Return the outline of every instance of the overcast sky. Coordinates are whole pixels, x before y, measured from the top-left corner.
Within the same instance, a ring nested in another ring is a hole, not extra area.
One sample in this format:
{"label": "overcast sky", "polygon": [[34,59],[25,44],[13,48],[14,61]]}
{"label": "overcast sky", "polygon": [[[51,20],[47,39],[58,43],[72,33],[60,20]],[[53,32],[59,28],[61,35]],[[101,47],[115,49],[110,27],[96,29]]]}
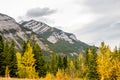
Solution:
{"label": "overcast sky", "polygon": [[68,32],[74,33],[77,37],[80,40],[91,45],[94,45],[99,46],[101,41],[104,41],[111,46],[112,50],[114,46],[119,46],[120,44],[120,0],[0,0],[0,13],[6,14],[16,19],[16,21],[25,20],[35,19],[39,21],[42,21],[48,24],[53,27],[56,27],[65,31]]}

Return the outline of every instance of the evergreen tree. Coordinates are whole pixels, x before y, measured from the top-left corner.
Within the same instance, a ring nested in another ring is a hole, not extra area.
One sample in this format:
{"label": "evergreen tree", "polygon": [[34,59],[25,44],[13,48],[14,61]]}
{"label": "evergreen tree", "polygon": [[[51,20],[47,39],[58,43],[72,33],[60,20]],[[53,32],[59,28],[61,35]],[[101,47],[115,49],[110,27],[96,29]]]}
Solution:
{"label": "evergreen tree", "polygon": [[88,66],[89,62],[88,64],[88,59],[89,57],[88,52],[89,48],[87,47],[85,51],[85,55],[84,68],[84,76],[87,76]]}
{"label": "evergreen tree", "polygon": [[58,60],[57,65],[58,70],[59,69],[62,69],[63,67],[62,57],[60,55],[56,56],[58,57],[57,62]]}
{"label": "evergreen tree", "polygon": [[37,71],[40,77],[44,77],[46,74],[46,63],[44,59],[43,55],[41,51],[41,49],[37,43],[36,42],[33,46],[34,59],[35,58],[36,59],[35,64],[36,65],[35,68]]}
{"label": "evergreen tree", "polygon": [[57,71],[57,66],[55,58],[55,54],[53,53],[51,53],[50,62],[50,72],[55,75]]}
{"label": "evergreen tree", "polygon": [[4,46],[4,42],[2,36],[0,34],[0,75],[4,74],[3,73],[3,59],[4,61],[3,54]]}
{"label": "evergreen tree", "polygon": [[88,67],[87,78],[90,80],[94,80],[98,79],[97,68],[96,57],[97,59],[96,52],[93,48],[92,52],[89,48],[88,53]]}
{"label": "evergreen tree", "polygon": [[2,53],[4,49],[4,42],[2,36],[0,34],[0,53]]}
{"label": "evergreen tree", "polygon": [[68,67],[68,61],[67,56],[64,56],[63,59],[63,68],[65,71]]}
{"label": "evergreen tree", "polygon": [[5,76],[5,72],[6,66],[10,67],[9,66],[11,62],[10,60],[11,58],[11,54],[9,54],[9,47],[8,42],[7,40],[4,44],[4,49],[2,53],[0,53],[0,58],[1,56],[0,60],[0,64],[1,68],[0,73],[1,71],[0,75]]}
{"label": "evergreen tree", "polygon": [[22,56],[27,48],[27,44],[28,40],[27,42],[25,41],[24,40],[22,47]]}
{"label": "evergreen tree", "polygon": [[[1,65],[0,75],[4,76],[5,75],[6,65],[9,69],[10,71],[9,74],[10,72],[10,77],[16,77],[16,72],[17,68],[16,63],[16,56],[15,51],[14,47],[15,49],[14,41],[12,41],[10,45],[8,45],[8,41],[5,41],[4,44],[3,48],[4,46],[3,51],[4,52],[0,53],[0,67]],[[3,44],[3,43],[2,42],[2,44]]]}
{"label": "evergreen tree", "polygon": [[12,40],[9,50],[9,54],[11,54],[11,59],[10,60],[11,62],[9,66],[10,68],[10,76],[12,77],[16,77],[17,75],[16,76],[17,68],[17,61],[16,56],[15,45],[14,40]]}

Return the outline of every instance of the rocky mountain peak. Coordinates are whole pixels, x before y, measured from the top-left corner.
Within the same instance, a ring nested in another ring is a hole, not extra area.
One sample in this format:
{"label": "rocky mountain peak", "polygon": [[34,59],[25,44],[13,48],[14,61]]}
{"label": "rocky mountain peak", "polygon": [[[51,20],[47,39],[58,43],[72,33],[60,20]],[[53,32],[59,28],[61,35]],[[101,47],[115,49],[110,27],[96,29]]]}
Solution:
{"label": "rocky mountain peak", "polygon": [[48,41],[54,44],[60,40],[64,40],[70,43],[71,44],[73,44],[76,40],[77,42],[77,39],[75,35],[70,33],[67,33],[59,29],[52,27],[51,27],[48,25],[42,22],[33,20],[29,20],[31,21],[25,21],[22,23],[21,24],[21,25],[30,29],[34,32],[38,34],[46,35],[50,35],[46,37],[45,37]]}
{"label": "rocky mountain peak", "polygon": [[20,23],[21,25],[32,30],[33,32],[38,33],[43,33],[47,31],[47,30],[51,28],[46,24],[42,22],[39,21],[39,22],[35,20],[31,19],[33,20],[27,21],[23,21],[25,22]]}

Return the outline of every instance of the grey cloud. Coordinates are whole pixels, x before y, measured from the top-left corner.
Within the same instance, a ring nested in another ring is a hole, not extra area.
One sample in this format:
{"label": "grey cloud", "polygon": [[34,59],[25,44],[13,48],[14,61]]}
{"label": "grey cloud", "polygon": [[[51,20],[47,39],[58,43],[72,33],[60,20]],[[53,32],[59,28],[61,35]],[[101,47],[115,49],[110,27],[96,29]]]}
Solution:
{"label": "grey cloud", "polygon": [[49,7],[44,7],[46,8],[34,8],[27,11],[26,15],[29,17],[39,17],[46,16],[56,13],[56,10],[48,8]]}
{"label": "grey cloud", "polygon": [[87,23],[85,29],[84,27],[80,30],[81,32],[79,33],[86,34],[84,33],[89,33],[100,30],[104,30],[110,28],[113,23],[117,22],[120,18],[120,17],[104,17],[100,18],[92,23],[88,24]]}
{"label": "grey cloud", "polygon": [[116,14],[120,13],[120,8],[119,10],[120,6],[120,0],[85,0],[85,4],[89,7],[92,8],[90,9],[97,13],[105,14],[109,15],[110,14]]}
{"label": "grey cloud", "polygon": [[96,21],[92,23],[87,25],[87,26],[82,28],[82,29],[77,30],[76,32],[79,32],[76,34],[82,35],[78,38],[83,37],[89,39],[87,40],[92,39],[93,42],[99,41],[112,40],[120,40],[120,22],[118,22],[119,20],[119,18],[113,17],[109,18],[111,17],[107,18],[109,17],[106,17],[99,19]]}
{"label": "grey cloud", "polygon": [[99,40],[106,40],[115,39],[119,39],[120,41],[120,25],[117,24],[119,23],[115,24],[115,23],[119,21],[120,21],[120,0],[84,0],[84,5],[88,7],[91,12],[96,14],[101,15],[101,17],[97,17],[96,15],[97,20],[91,23],[86,25],[85,28],[79,30],[77,31],[81,31],[78,34],[88,37],[89,35],[89,37],[93,37],[95,41],[96,39],[96,41]]}

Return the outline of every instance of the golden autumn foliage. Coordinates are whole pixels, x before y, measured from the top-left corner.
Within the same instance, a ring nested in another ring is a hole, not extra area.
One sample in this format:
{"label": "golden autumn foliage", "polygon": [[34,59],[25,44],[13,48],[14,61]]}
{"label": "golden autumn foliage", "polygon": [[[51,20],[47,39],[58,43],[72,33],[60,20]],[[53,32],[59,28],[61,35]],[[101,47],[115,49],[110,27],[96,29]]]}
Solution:
{"label": "golden autumn foliage", "polygon": [[68,75],[62,70],[58,70],[57,74],[56,75],[56,80],[69,80]]}
{"label": "golden autumn foliage", "polygon": [[[0,80],[120,80],[120,51],[116,50],[117,51],[111,51],[110,48],[103,43],[101,44],[100,48],[96,50],[88,49],[86,50],[85,54],[81,53],[77,56],[73,58],[62,58],[62,56],[59,57],[61,58],[56,57],[56,55],[53,55],[53,57],[51,57],[51,61],[45,62],[45,66],[47,73],[46,72],[45,76],[38,76],[38,71],[37,73],[35,61],[38,60],[34,57],[35,53],[33,50],[34,50],[31,46],[29,42],[28,42],[24,52],[23,53],[19,52],[16,53],[17,65],[17,73],[16,73],[18,78],[11,78],[10,75],[10,70],[8,70],[12,67],[6,65],[5,72],[5,74],[4,74],[6,78],[2,78],[1,76]],[[44,71],[44,67],[42,67],[40,73],[43,73]],[[40,61],[37,62],[40,63],[42,62],[40,58]],[[40,66],[43,66],[41,63]],[[56,64],[61,63],[58,65]],[[43,56],[42,58],[44,58]]]}
{"label": "golden autumn foliage", "polygon": [[97,66],[98,64],[97,69],[98,73],[100,74],[101,80],[108,79],[111,77],[112,68],[112,64],[113,65],[111,61],[112,59],[111,55],[111,51],[110,51],[109,47],[105,48],[103,48],[104,46],[102,47],[103,49],[105,51],[100,51],[98,52],[97,61]]}
{"label": "golden autumn foliage", "polygon": [[35,65],[34,67],[35,62],[34,55],[32,52],[32,46],[31,48],[30,43],[27,43],[27,48],[24,53],[22,57],[21,54],[22,53],[16,53],[17,61],[18,68],[18,72],[17,73],[20,78],[37,78],[38,76],[37,72],[35,70]]}

